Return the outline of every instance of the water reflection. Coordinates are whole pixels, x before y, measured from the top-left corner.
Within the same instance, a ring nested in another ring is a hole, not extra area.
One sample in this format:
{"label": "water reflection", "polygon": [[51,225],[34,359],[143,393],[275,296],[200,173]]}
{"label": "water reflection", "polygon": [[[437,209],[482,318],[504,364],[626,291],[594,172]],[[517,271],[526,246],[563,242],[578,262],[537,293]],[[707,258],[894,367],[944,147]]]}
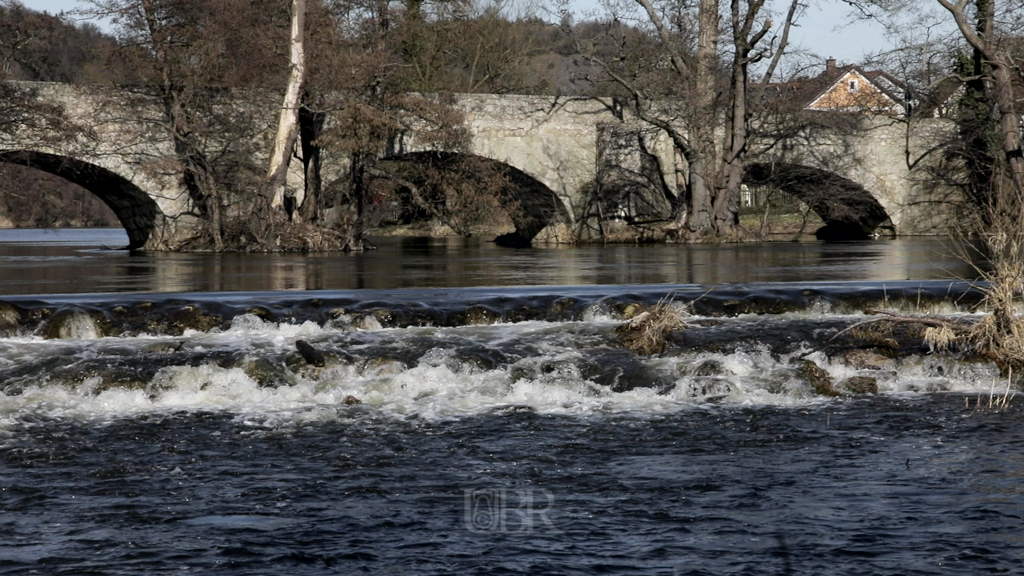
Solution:
{"label": "water reflection", "polygon": [[698,245],[543,247],[526,250],[505,249],[479,238],[375,238],[379,250],[363,254],[137,254],[101,248],[124,245],[128,241],[122,230],[0,230],[0,293],[17,294],[145,291],[150,292],[306,290],[541,285],[702,284],[863,280],[877,281],[974,277],[973,268],[953,255],[953,250],[943,239],[926,237],[846,243],[801,242]]}

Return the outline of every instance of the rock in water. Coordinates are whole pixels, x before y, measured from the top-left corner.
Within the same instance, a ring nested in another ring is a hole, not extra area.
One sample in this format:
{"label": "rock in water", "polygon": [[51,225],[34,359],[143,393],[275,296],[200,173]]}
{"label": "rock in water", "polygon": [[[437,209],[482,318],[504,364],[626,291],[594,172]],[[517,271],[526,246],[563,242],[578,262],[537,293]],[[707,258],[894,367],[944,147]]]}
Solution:
{"label": "rock in water", "polygon": [[40,329],[41,335],[47,339],[81,339],[86,340],[99,338],[111,331],[102,314],[97,312],[91,312],[76,308],[66,308],[57,312],[50,317]]}
{"label": "rock in water", "polygon": [[854,376],[841,381],[836,388],[845,393],[854,394],[877,394],[878,390],[877,379],[872,377],[864,376]]}
{"label": "rock in water", "polygon": [[0,302],[0,331],[17,329],[21,321],[21,314],[19,310],[12,305],[6,302]]}
{"label": "rock in water", "polygon": [[284,385],[293,385],[296,378],[281,365],[264,358],[254,358],[243,366],[243,371],[261,387],[276,387]]}
{"label": "rock in water", "polygon": [[837,396],[838,392],[834,388],[832,380],[829,374],[823,369],[811,360],[802,360],[797,363],[797,373],[798,377],[808,383],[815,394],[827,396]]}
{"label": "rock in water", "polygon": [[320,351],[304,340],[296,340],[296,349],[303,358],[309,365],[319,367],[324,367],[326,363],[324,355]]}

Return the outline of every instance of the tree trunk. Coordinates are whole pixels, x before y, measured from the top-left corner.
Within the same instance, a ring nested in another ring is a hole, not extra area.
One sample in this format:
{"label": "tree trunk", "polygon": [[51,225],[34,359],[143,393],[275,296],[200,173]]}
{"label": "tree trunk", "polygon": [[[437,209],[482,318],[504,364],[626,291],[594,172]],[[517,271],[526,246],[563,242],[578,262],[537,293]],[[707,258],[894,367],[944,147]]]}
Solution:
{"label": "tree trunk", "polygon": [[365,247],[365,240],[363,236],[363,226],[364,204],[366,195],[367,179],[367,165],[368,159],[365,154],[357,152],[351,155],[350,170],[350,194],[344,212],[340,218],[341,232],[345,239],[343,246],[343,251],[362,251]]}
{"label": "tree trunk", "polygon": [[[983,207],[988,203],[991,191],[995,164],[990,138],[994,125],[991,83],[986,81],[984,75],[989,71],[982,50],[974,46],[971,61],[963,65],[966,69],[956,71],[971,78],[965,84],[965,93],[959,100],[957,123],[961,139],[964,144],[962,155],[967,171],[966,192],[970,201],[978,207]],[[992,30],[992,11],[995,5],[990,1],[978,0],[977,7],[976,31],[980,38],[990,38]],[[986,224],[990,223],[988,214],[983,214]]]}
{"label": "tree trunk", "polygon": [[717,118],[716,107],[716,98],[719,21],[718,0],[700,0],[698,16],[699,24],[697,58],[692,87],[695,105],[693,117],[693,159],[690,163],[690,203],[686,225],[693,232],[705,232],[712,224],[711,218],[713,193],[718,177],[714,131]]}
{"label": "tree trunk", "polygon": [[707,170],[705,157],[698,155],[689,160],[689,181],[688,190],[689,206],[679,213],[686,218],[685,225],[692,232],[704,232],[711,226],[710,212],[712,192],[712,187],[706,178]]}
{"label": "tree trunk", "polygon": [[223,236],[223,223],[221,211],[219,188],[212,170],[203,154],[190,149],[194,147],[179,134],[175,134],[174,141],[177,154],[182,163],[184,184],[201,217],[206,223],[213,242],[214,251],[223,251],[224,247]]}
{"label": "tree trunk", "polygon": [[282,210],[285,204],[284,200],[288,167],[298,132],[299,107],[305,73],[304,48],[304,26],[306,6],[306,0],[292,0],[290,55],[290,71],[288,83],[280,112],[279,123],[266,179],[266,184],[271,200],[270,204],[272,211]]}
{"label": "tree trunk", "polygon": [[1016,111],[1016,104],[1011,75],[1012,65],[1003,54],[999,54],[991,63],[995,80],[995,96],[999,118],[999,123],[1002,151],[1008,166],[1016,200],[1019,203],[1024,201],[1024,155],[1022,155],[1022,147],[1020,127],[1020,118]]}
{"label": "tree trunk", "polygon": [[747,104],[748,68],[753,47],[763,38],[771,24],[768,19],[761,31],[751,37],[752,29],[764,0],[747,0],[746,10],[741,17],[740,0],[731,0],[731,21],[733,36],[733,55],[731,85],[732,97],[723,156],[725,185],[716,196],[713,208],[713,224],[717,234],[721,236],[732,234],[739,222],[738,216],[740,192],[744,173],[744,162],[747,150]]}
{"label": "tree trunk", "polygon": [[681,169],[685,158],[681,150],[674,148],[673,152],[675,169],[675,189],[677,192],[677,197],[673,205],[673,213],[675,216],[675,220],[674,224],[677,229],[681,229],[685,224],[688,219],[688,213],[690,205],[690,194],[688,173]]}
{"label": "tree trunk", "polygon": [[[732,98],[723,156],[725,186],[716,196],[713,208],[713,223],[718,236],[731,236],[739,223],[739,212],[740,196],[749,136],[748,121],[747,90],[749,82],[749,64],[760,59],[763,53],[751,56],[756,45],[764,38],[771,26],[771,19],[766,19],[760,31],[753,33],[755,23],[765,0],[746,0],[746,10],[741,12],[740,0],[731,0],[731,20],[733,35],[733,55],[731,85]],[[787,31],[789,19],[796,12],[792,9],[787,17]]]}
{"label": "tree trunk", "polygon": [[326,118],[326,113],[314,111],[306,106],[301,106],[299,113],[300,139],[304,172],[304,180],[305,186],[303,202],[300,211],[302,219],[307,222],[319,221],[322,204],[321,147],[319,140]]}
{"label": "tree trunk", "polygon": [[[745,31],[739,22],[739,0],[732,0],[732,11],[734,54],[732,66],[732,99],[727,130],[724,154],[724,167],[725,187],[717,193],[713,208],[713,225],[719,236],[730,234],[738,223],[738,209],[740,189],[744,170],[743,161],[747,144],[746,113],[747,58],[749,53]],[[746,19],[751,19],[749,12]]]}
{"label": "tree trunk", "polygon": [[715,98],[716,75],[718,52],[719,18],[719,11],[718,0],[700,0],[698,17],[699,21],[696,73],[694,77],[699,110],[705,110],[713,106]]}

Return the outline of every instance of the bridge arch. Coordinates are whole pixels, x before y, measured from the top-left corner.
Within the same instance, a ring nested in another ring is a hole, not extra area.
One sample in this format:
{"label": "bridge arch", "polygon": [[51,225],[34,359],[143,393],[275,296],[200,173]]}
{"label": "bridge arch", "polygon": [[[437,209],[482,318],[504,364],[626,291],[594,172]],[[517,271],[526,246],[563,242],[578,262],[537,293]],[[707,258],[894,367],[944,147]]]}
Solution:
{"label": "bridge arch", "polygon": [[129,238],[128,249],[138,249],[144,246],[154,232],[158,216],[162,213],[155,200],[126,178],[98,165],[64,156],[28,150],[15,150],[11,151],[0,151],[0,162],[15,164],[37,169],[65,179],[84,188],[96,196],[111,208],[125,230]]}
{"label": "bridge arch", "polygon": [[786,163],[750,163],[745,168],[744,183],[750,186],[770,185],[802,201],[821,217],[825,225],[814,233],[822,240],[849,240],[870,238],[882,229],[888,234],[895,234],[894,225],[886,211],[874,196],[860,184],[830,171],[798,164]]}
{"label": "bridge arch", "polygon": [[471,158],[503,176],[507,183],[498,193],[499,202],[509,215],[515,227],[515,233],[501,235],[495,240],[500,244],[517,247],[526,246],[547,226],[560,221],[569,221],[568,211],[556,193],[536,178],[514,166],[488,157],[475,154],[431,151],[418,151],[391,154],[385,157],[384,161],[397,162],[430,163],[442,168],[455,165],[460,159]]}

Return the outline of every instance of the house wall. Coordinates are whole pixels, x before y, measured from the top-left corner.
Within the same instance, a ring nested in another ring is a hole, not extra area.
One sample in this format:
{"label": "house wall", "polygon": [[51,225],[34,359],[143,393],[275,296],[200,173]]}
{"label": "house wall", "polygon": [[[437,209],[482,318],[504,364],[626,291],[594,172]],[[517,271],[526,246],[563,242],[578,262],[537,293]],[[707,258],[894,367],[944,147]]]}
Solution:
{"label": "house wall", "polygon": [[[849,71],[841,76],[828,90],[809,104],[807,108],[811,110],[889,110],[900,111],[900,106],[879,89],[863,75],[855,71]],[[856,90],[850,89],[851,82],[856,84]]]}

